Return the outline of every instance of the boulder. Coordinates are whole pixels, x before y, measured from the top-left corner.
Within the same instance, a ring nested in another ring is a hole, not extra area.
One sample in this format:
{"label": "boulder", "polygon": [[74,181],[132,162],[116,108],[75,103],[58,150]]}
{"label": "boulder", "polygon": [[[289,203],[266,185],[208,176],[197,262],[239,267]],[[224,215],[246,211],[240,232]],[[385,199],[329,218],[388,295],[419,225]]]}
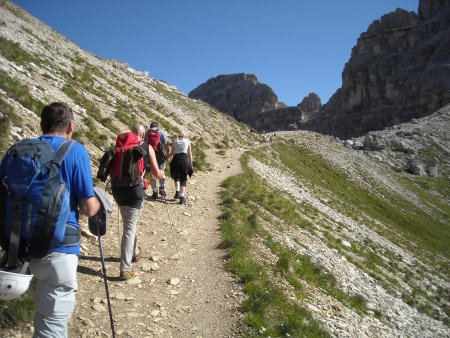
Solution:
{"label": "boulder", "polygon": [[420,160],[413,158],[409,158],[407,161],[407,163],[408,171],[413,174],[419,176],[426,176],[426,173],[425,168],[423,164]]}
{"label": "boulder", "polygon": [[379,134],[375,133],[368,133],[365,138],[364,141],[364,150],[373,151],[377,151],[382,150],[386,148],[386,144],[384,140]]}

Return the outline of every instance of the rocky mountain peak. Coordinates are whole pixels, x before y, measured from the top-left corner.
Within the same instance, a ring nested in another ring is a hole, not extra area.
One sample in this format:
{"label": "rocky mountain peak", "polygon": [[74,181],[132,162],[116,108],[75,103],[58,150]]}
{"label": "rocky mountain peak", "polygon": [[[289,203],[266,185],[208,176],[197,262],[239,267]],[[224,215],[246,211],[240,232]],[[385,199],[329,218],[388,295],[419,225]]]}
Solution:
{"label": "rocky mountain peak", "polygon": [[363,35],[372,34],[377,34],[390,31],[394,29],[399,29],[408,27],[410,28],[413,26],[417,25],[419,18],[415,12],[410,12],[400,8],[397,8],[395,11],[384,15],[378,20],[375,20],[369,27],[366,33],[361,34]]}
{"label": "rocky mountain peak", "polygon": [[276,108],[278,105],[278,97],[268,85],[260,83],[255,74],[248,74],[238,73],[240,74],[220,75],[210,79],[193,90],[189,93],[189,97],[207,102],[219,110],[232,116],[239,121],[252,125],[251,123],[255,118],[258,113]]}
{"label": "rocky mountain peak", "polygon": [[320,97],[316,93],[312,92],[307,95],[309,96],[304,97],[302,101],[297,105],[305,114],[312,115],[317,113],[320,112],[322,106]]}
{"label": "rocky mountain peak", "polygon": [[431,114],[450,102],[450,1],[420,1],[419,14],[399,9],[385,15],[371,24],[366,32],[362,33],[352,51],[351,58],[345,66],[342,75],[342,86],[330,99],[320,114],[312,121],[308,121],[304,128],[344,138],[358,136],[373,130],[377,130]]}

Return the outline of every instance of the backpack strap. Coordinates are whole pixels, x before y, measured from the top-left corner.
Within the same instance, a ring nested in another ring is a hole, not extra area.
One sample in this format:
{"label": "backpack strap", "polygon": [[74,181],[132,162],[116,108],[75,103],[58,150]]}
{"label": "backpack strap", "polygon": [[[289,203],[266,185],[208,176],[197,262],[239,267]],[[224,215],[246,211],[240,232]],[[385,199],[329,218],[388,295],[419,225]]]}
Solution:
{"label": "backpack strap", "polygon": [[[74,246],[80,244],[80,230],[74,226],[66,223],[66,228],[63,240],[59,245],[62,246]],[[76,141],[70,139],[63,142],[58,148],[55,152],[55,156],[57,159],[60,165],[71,148]]]}
{"label": "backpack strap", "polygon": [[21,211],[23,203],[23,198],[15,196],[12,206],[12,223],[8,251],[8,258],[7,262],[8,268],[15,268],[18,263],[19,248],[21,233]]}
{"label": "backpack strap", "polygon": [[59,148],[55,151],[55,155],[57,159],[59,164],[61,165],[62,162],[69,151],[75,142],[75,141],[70,139],[65,141],[58,147]]}

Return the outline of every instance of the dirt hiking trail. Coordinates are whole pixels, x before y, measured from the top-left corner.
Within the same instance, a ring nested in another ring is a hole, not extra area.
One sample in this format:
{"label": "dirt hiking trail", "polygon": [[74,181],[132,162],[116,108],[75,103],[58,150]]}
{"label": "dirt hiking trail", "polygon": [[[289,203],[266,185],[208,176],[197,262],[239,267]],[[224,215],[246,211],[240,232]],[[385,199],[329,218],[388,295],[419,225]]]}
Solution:
{"label": "dirt hiking trail", "polygon": [[[166,207],[161,198],[156,201],[145,200],[138,225],[138,244],[142,250],[139,261],[132,265],[138,276],[127,281],[118,281],[119,269],[120,243],[122,224],[118,222],[118,213],[116,205],[109,222],[107,234],[102,237],[103,252],[105,257],[116,335],[126,337],[238,337],[238,325],[241,315],[239,308],[243,295],[237,282],[225,269],[226,252],[220,248],[221,236],[219,227],[220,205],[219,191],[221,182],[226,178],[237,174],[241,169],[238,159],[245,149],[227,151],[225,156],[218,155],[214,150],[207,151],[207,162],[211,164],[211,171],[194,173],[193,177],[188,181],[186,205],[180,205],[171,199],[174,195],[173,181],[168,179],[166,185],[168,197],[168,209],[173,228],[170,223]],[[79,289],[76,308],[69,326],[69,336],[76,337],[112,336],[98,244],[96,237],[83,236],[83,251],[79,261],[78,275]],[[179,254],[178,258],[172,230],[174,232]]]}

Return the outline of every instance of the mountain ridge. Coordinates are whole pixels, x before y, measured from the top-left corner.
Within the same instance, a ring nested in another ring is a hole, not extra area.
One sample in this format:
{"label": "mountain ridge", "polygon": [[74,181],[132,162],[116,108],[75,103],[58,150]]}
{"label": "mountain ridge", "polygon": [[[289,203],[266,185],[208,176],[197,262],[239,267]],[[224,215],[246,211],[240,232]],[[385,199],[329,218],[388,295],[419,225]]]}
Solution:
{"label": "mountain ridge", "polygon": [[[322,107],[319,96],[315,98],[316,109],[313,113],[300,109],[300,104],[291,108],[277,101],[276,94],[267,88],[266,93],[260,93],[254,82],[246,86],[245,91],[237,85],[234,89],[229,83],[236,84],[236,79],[243,76],[238,74],[221,75],[214,78],[216,84],[212,86],[212,79],[200,85],[188,95],[194,98],[200,99],[233,116],[259,131],[299,130],[308,130],[336,136],[342,139],[360,136],[370,131],[377,130],[431,114],[450,102],[450,52],[447,48],[450,44],[450,2],[437,0],[419,0],[418,14],[398,8],[373,21],[365,32],[361,33],[342,72],[342,85]],[[248,101],[255,103],[250,108]],[[256,77],[252,73],[248,77]]]}

